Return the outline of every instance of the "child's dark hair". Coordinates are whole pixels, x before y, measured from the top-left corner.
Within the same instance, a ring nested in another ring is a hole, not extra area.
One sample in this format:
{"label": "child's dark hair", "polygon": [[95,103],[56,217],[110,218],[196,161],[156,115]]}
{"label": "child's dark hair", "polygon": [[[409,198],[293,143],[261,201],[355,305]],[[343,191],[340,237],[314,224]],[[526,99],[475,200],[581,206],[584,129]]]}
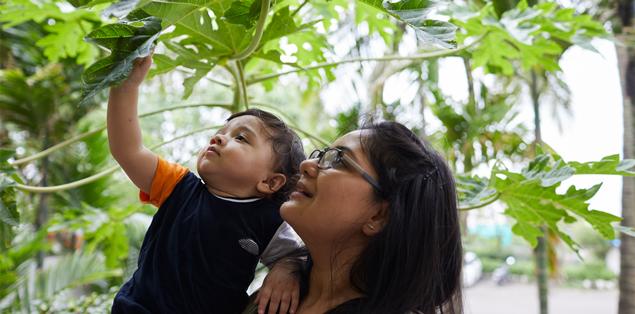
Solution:
{"label": "child's dark hair", "polygon": [[227,120],[228,121],[241,116],[254,116],[260,119],[268,131],[270,131],[270,138],[273,151],[275,156],[274,171],[286,175],[286,181],[283,187],[282,187],[272,195],[272,199],[280,204],[286,201],[294,188],[300,176],[299,166],[302,161],[306,159],[302,143],[298,135],[281,120],[276,116],[268,112],[258,109],[249,109],[244,111],[232,114]]}

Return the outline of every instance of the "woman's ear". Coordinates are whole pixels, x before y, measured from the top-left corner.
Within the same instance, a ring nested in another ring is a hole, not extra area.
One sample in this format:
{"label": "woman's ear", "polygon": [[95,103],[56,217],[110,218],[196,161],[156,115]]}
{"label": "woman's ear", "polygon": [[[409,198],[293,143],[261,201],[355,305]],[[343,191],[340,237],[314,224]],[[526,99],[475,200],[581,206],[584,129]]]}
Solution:
{"label": "woman's ear", "polygon": [[384,227],[388,221],[388,211],[389,203],[386,201],[382,201],[379,206],[379,207],[375,212],[366,222],[363,226],[362,229],[365,235],[370,237],[375,235],[379,233]]}
{"label": "woman's ear", "polygon": [[280,173],[274,173],[266,179],[261,181],[257,184],[256,188],[258,192],[263,194],[268,195],[272,194],[278,191],[282,187],[283,187],[286,182],[286,176]]}

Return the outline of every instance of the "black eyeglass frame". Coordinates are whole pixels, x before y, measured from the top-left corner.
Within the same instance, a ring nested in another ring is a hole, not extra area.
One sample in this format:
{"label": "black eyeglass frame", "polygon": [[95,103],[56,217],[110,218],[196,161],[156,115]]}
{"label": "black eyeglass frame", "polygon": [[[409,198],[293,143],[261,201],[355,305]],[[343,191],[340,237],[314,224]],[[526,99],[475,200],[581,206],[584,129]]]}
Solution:
{"label": "black eyeglass frame", "polygon": [[[321,150],[319,149],[314,150],[309,156],[309,159],[318,159],[318,168],[323,170],[333,168],[333,165],[339,162],[343,162],[349,165],[357,172],[372,186],[379,191],[381,191],[381,189],[378,182],[369,174],[356,162],[349,156],[346,155],[344,150],[340,148],[330,148],[328,147]],[[337,151],[336,158],[327,166],[321,165],[324,158],[329,151]]]}

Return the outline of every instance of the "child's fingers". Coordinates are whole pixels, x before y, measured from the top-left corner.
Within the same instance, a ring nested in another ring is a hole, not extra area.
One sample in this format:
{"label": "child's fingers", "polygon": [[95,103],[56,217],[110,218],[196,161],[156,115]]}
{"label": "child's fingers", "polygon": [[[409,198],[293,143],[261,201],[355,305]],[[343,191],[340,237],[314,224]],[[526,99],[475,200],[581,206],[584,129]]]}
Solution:
{"label": "child's fingers", "polygon": [[294,314],[296,311],[299,304],[299,289],[294,289],[291,294],[291,303],[289,309],[289,313]]}

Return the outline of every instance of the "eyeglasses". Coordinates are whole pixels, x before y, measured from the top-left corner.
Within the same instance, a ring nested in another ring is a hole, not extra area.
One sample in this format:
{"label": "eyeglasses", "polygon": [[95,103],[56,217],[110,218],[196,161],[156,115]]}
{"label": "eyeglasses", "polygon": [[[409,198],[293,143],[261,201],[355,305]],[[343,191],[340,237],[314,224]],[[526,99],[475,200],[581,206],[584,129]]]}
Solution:
{"label": "eyeglasses", "polygon": [[315,150],[309,155],[309,159],[314,159],[319,158],[318,163],[318,168],[323,170],[335,167],[340,163],[345,163],[353,167],[353,169],[359,173],[366,181],[379,191],[382,191],[377,181],[370,176],[367,172],[363,170],[361,166],[357,163],[350,157],[344,154],[344,150],[337,148],[325,148],[321,150]]}

